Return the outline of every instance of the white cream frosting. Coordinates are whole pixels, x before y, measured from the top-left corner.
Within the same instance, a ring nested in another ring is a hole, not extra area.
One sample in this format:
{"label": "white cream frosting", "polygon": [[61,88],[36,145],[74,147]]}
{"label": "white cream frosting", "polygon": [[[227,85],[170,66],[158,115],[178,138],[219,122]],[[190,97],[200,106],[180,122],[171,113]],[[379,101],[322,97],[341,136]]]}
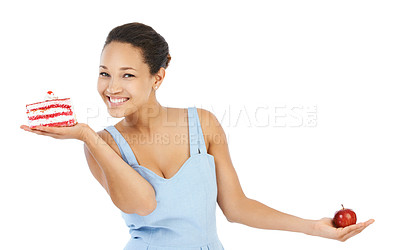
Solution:
{"label": "white cream frosting", "polygon": [[29,105],[27,106],[27,110],[29,111],[33,109],[44,108],[50,105],[57,104],[63,104],[72,106],[72,103],[70,99],[59,100],[47,101],[34,104]]}
{"label": "white cream frosting", "polygon": [[67,108],[50,108],[52,109],[40,110],[41,109],[37,110],[31,111],[28,113],[28,117],[32,117],[40,115],[46,115],[59,113],[68,112],[71,110]]}
{"label": "white cream frosting", "polygon": [[76,120],[74,116],[75,115],[67,115],[69,116],[61,115],[63,116],[58,116],[53,118],[45,119],[39,119],[31,121],[29,119],[29,125],[30,127],[35,126],[48,124],[53,123],[55,123],[67,121],[74,119],[76,123]]}

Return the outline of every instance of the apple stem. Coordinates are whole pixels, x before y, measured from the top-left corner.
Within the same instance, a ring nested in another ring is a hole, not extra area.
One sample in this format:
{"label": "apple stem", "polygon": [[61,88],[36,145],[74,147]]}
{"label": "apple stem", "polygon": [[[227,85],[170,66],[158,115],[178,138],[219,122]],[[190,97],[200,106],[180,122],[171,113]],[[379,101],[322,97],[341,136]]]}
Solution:
{"label": "apple stem", "polygon": [[342,203],[341,205],[344,211],[344,207]]}

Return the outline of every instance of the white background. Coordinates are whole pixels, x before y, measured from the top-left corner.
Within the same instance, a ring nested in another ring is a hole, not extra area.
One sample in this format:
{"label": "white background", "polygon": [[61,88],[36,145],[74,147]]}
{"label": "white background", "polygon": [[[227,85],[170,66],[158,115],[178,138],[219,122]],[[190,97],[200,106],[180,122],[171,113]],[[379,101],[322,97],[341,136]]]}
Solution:
{"label": "white background", "polygon": [[[117,25],[137,21],[150,25],[168,41],[172,58],[165,80],[157,91],[157,98],[163,106],[184,108],[194,106],[207,109],[216,115],[227,134],[232,161],[246,195],[278,210],[307,219],[331,218],[342,203],[356,212],[360,222],[373,218],[377,221],[360,234],[344,242],[289,232],[258,229],[227,221],[217,205],[217,228],[220,239],[226,250],[257,249],[398,249],[398,226],[399,220],[398,181],[400,125],[398,110],[400,102],[394,85],[399,84],[399,11],[397,1],[243,1],[27,1],[13,1],[1,6],[1,102],[3,141],[1,152],[0,189],[2,203],[0,217],[0,249],[122,249],[129,238],[128,230],[118,210],[104,190],[91,174],[85,160],[82,141],[58,140],[25,132],[18,127],[26,123],[25,104],[42,100],[46,91],[51,90],[62,97],[72,97],[79,122],[85,122],[97,131],[117,122],[110,118],[96,90],[100,53],[108,32]],[[311,125],[307,121],[311,113]]]}

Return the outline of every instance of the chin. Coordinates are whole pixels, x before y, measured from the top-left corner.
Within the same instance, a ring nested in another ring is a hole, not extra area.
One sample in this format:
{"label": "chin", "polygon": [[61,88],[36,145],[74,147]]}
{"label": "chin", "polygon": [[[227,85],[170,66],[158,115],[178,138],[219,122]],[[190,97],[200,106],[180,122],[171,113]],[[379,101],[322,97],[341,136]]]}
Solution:
{"label": "chin", "polygon": [[108,112],[111,117],[116,118],[121,118],[125,117],[125,113],[124,110],[114,110],[108,109]]}
{"label": "chin", "polygon": [[107,112],[109,113],[111,117],[116,118],[122,118],[126,116],[120,114],[116,114],[112,112]]}
{"label": "chin", "polygon": [[108,108],[108,113],[114,118],[123,118],[135,112],[134,111],[132,108],[118,109],[112,109]]}

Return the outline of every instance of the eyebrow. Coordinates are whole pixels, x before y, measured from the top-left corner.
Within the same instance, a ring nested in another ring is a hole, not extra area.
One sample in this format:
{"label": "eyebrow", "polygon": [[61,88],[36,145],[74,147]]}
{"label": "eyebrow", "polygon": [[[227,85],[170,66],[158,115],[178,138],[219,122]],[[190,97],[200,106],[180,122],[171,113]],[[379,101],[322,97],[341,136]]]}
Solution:
{"label": "eyebrow", "polygon": [[[120,70],[126,70],[128,69],[137,70],[131,67],[121,67]],[[98,66],[105,69],[108,69],[106,66],[102,65]]]}

